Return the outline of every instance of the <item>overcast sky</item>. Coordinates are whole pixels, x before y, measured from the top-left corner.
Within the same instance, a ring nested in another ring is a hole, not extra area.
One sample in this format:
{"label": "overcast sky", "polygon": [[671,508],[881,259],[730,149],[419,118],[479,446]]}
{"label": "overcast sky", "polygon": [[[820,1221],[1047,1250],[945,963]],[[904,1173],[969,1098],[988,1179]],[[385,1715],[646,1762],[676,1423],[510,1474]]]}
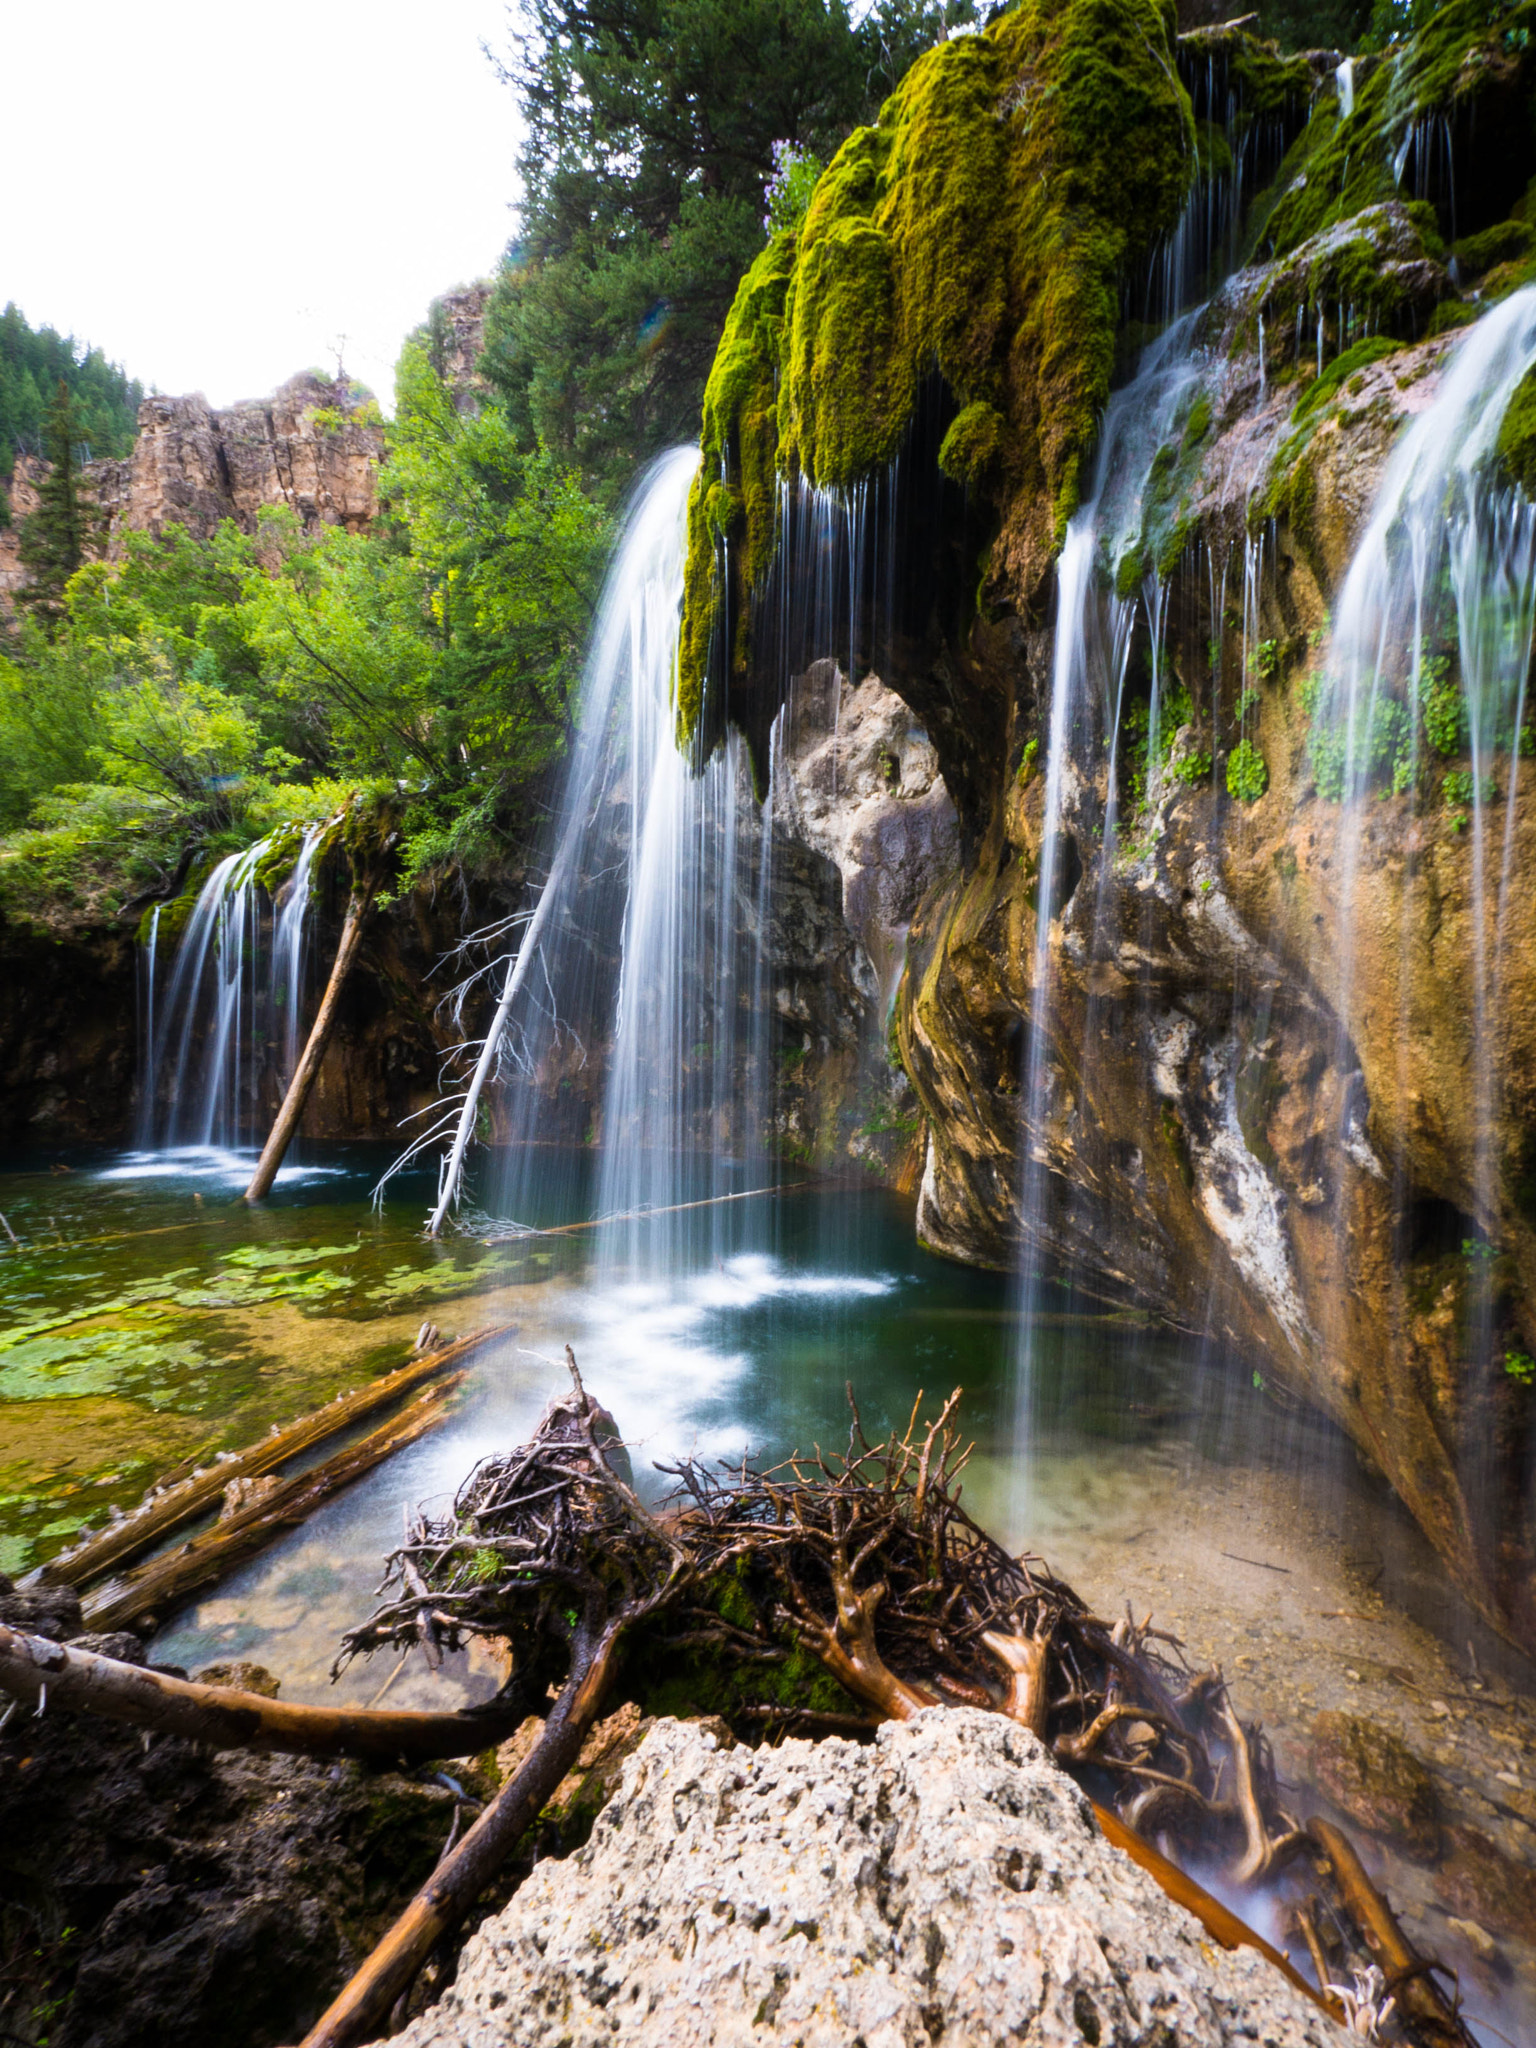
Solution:
{"label": "overcast sky", "polygon": [[0,303],[12,298],[34,326],[47,323],[92,343],[161,392],[203,391],[216,406],[266,394],[299,368],[334,369],[339,346],[347,368],[389,404],[398,345],[440,291],[491,272],[513,226],[515,105],[479,47],[506,48],[504,0],[39,0],[0,6],[0,76],[5,82],[7,192],[0,210]]}

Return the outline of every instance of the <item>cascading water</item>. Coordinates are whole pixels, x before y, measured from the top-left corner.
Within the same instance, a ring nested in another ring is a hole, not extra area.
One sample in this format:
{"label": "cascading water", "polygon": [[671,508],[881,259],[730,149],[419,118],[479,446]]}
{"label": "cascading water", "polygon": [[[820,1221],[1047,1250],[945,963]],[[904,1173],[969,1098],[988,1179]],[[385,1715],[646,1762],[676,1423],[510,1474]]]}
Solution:
{"label": "cascading water", "polygon": [[[1065,810],[1069,784],[1079,773],[1072,757],[1084,723],[1102,723],[1116,745],[1134,600],[1106,593],[1100,567],[1115,563],[1141,525],[1143,495],[1155,455],[1199,374],[1192,343],[1200,316],[1189,313],[1146,349],[1135,378],[1111,399],[1102,427],[1097,463],[1088,497],[1069,525],[1057,568],[1057,616],[1053,648],[1049,724],[1046,740],[1029,1016],[1021,1091],[1024,1156],[1020,1205],[1023,1228],[1020,1292],[1022,1312],[1015,1435],[1021,1449],[1015,1487],[1027,1496],[1036,1388],[1036,1335],[1052,1206],[1050,1150],[1046,1134],[1051,1119],[1052,927],[1070,894],[1065,871]],[[1113,855],[1116,804],[1112,758],[1104,828],[1102,877]],[[1148,774],[1155,773],[1157,761],[1156,663]],[[1147,604],[1159,636],[1163,612],[1160,592],[1154,585]]]}
{"label": "cascading water", "polygon": [[[1448,770],[1441,798],[1462,803],[1469,833],[1471,956],[1467,963],[1467,1028],[1474,1155],[1466,1203],[1480,1232],[1497,1229],[1500,1083],[1495,1053],[1500,1017],[1500,939],[1513,862],[1522,727],[1536,607],[1536,511],[1521,492],[1500,484],[1493,461],[1499,428],[1517,385],[1536,360],[1536,288],[1528,286],[1482,317],[1451,357],[1434,401],[1411,422],[1387,470],[1372,514],[1339,595],[1329,657],[1330,685],[1315,713],[1313,746],[1320,788],[1343,799],[1339,864],[1340,952],[1338,972],[1340,1031],[1347,1037],[1358,992],[1356,900],[1370,800],[1383,787],[1415,790],[1421,781],[1420,727],[1446,757],[1468,753],[1471,770]],[[1485,1260],[1475,1267],[1474,1357],[1485,1366],[1490,1339],[1491,1285]],[[1343,1133],[1347,1146],[1364,1147],[1362,1128]],[[1502,808],[1495,795],[1501,761],[1505,778]],[[1402,969],[1402,1001],[1407,1001],[1407,959]],[[1347,1114],[1360,1119],[1358,1090]]]}
{"label": "cascading water", "polygon": [[152,913],[144,947],[139,1109],[135,1133],[138,1152],[230,1151],[256,1138],[266,1068],[281,1061],[269,1084],[278,1097],[298,1055],[311,896],[311,871],[323,828],[311,825],[304,833],[294,869],[269,913],[258,871],[273,845],[269,839],[225,857],[207,875],[167,972],[161,963],[163,912]]}
{"label": "cascading water", "polygon": [[416,1146],[422,1150],[450,1121],[458,1127],[442,1178],[436,1227],[452,1205],[481,1087],[499,1074],[507,1147],[497,1206],[522,1220],[550,1211],[552,1168],[544,1143],[564,1134],[561,1083],[578,1079],[612,1036],[598,1120],[598,1265],[605,1272],[634,1264],[642,1248],[659,1270],[685,1261],[684,1242],[699,1243],[687,1205],[716,1202],[706,1250],[718,1257],[731,1238],[733,1209],[717,1198],[746,1190],[763,1171],[760,1141],[768,1019],[757,958],[762,871],[769,852],[741,740],[731,735],[696,773],[677,744],[675,680],[686,539],[685,512],[698,452],[680,448],[658,459],[640,481],[603,594],[586,670],[579,728],[565,784],[548,875],[505,968],[496,1013],[465,1097]]}

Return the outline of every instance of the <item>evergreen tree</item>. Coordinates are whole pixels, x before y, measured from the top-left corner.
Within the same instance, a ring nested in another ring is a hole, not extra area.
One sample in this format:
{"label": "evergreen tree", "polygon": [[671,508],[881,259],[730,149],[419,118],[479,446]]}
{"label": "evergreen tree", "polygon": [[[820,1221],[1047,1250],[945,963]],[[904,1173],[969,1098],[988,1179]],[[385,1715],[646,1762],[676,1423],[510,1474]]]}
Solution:
{"label": "evergreen tree", "polygon": [[882,0],[855,21],[845,0],[529,0],[507,78],[521,101],[526,137],[519,163],[525,192],[520,238],[506,260],[490,310],[484,372],[495,384],[520,435],[575,458],[600,495],[616,495],[648,453],[696,435],[705,378],[739,278],[763,245],[765,193],[779,143],[827,159],[854,125],[871,118],[913,59],[951,23],[972,18],[972,0]]}
{"label": "evergreen tree", "polygon": [[18,600],[52,626],[62,617],[64,586],[85,560],[95,535],[96,519],[81,473],[80,454],[81,426],[75,401],[65,381],[61,378],[44,424],[43,445],[48,468],[38,485],[38,508],[21,523],[17,553],[30,578]]}
{"label": "evergreen tree", "polygon": [[96,349],[86,347],[46,326],[33,330],[13,302],[0,311],[0,482],[10,478],[16,454],[41,455],[46,397],[62,380],[76,401],[79,440],[91,456],[121,457],[131,450],[144,389]]}

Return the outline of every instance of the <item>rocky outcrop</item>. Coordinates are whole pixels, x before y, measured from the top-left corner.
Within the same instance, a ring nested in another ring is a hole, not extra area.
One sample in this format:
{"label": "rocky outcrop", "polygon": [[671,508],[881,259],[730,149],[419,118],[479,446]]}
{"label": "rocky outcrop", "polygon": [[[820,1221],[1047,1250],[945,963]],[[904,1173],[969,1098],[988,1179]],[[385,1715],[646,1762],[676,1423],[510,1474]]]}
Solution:
{"label": "rocky outcrop", "polygon": [[664,2042],[677,2048],[792,2041],[814,2048],[916,2048],[931,2041],[1156,2044],[1209,2048],[1235,2040],[1323,2048],[1340,2033],[1252,1951],[1217,1953],[1194,1921],[1098,1833],[1085,1799],[1030,1734],[993,1713],[935,1709],[904,1725],[888,1724],[868,1747],[836,1739],[728,1751],[695,1724],[660,1722],[625,1766],[619,1789],[576,1856],[539,1865],[504,1912],[485,1922],[464,1950],[453,1987],[398,2038],[410,2048],[556,2048]]}
{"label": "rocky outcrop", "polygon": [[494,287],[490,280],[482,280],[441,295],[431,306],[424,332],[432,367],[453,392],[459,412],[474,411],[487,387],[478,369],[485,342],[485,319]]}
{"label": "rocky outcrop", "polygon": [[159,534],[175,522],[199,540],[209,537],[224,519],[251,533],[263,507],[285,507],[296,513],[305,529],[336,525],[353,532],[366,530],[377,510],[376,480],[383,453],[382,430],[373,400],[355,386],[306,371],[288,380],[270,398],[216,411],[201,395],[147,398],[141,406],[135,447],[126,461],[92,463],[87,470],[97,503],[108,523],[108,553],[119,553],[125,532]]}

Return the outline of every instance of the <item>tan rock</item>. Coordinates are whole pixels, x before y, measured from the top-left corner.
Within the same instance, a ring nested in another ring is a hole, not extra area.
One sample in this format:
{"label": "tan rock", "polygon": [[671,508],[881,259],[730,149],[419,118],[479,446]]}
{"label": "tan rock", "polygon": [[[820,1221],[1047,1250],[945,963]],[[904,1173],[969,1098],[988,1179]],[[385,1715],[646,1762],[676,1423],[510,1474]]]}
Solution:
{"label": "tan rock", "polygon": [[1309,1759],[1313,1783],[1345,1815],[1419,1860],[1433,1860],[1440,1852],[1442,1823],[1440,1801],[1435,1779],[1423,1761],[1396,1735],[1367,1718],[1334,1711],[1319,1712],[1312,1725]]}

